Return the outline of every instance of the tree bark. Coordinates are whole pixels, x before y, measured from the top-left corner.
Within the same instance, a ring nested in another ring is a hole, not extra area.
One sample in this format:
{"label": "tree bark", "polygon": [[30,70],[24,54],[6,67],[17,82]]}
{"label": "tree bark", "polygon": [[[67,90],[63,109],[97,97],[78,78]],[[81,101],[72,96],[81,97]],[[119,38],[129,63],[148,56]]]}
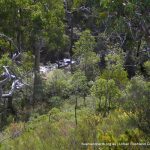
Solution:
{"label": "tree bark", "polygon": [[34,80],[33,95],[33,103],[34,105],[35,101],[39,99],[38,94],[39,96],[38,92],[39,78],[39,73],[40,59],[40,50],[41,49],[37,48],[35,50],[35,57],[34,72]]}
{"label": "tree bark", "polygon": [[75,107],[75,121],[77,127],[77,98],[76,96]]}
{"label": "tree bark", "polygon": [[86,108],[86,96],[85,93],[83,99],[84,97],[84,105]]}
{"label": "tree bark", "polygon": [[70,57],[70,68],[71,74],[73,72],[72,63],[72,54],[73,40],[73,14],[71,14],[71,27],[70,40],[70,47],[69,51]]}
{"label": "tree bark", "polygon": [[104,105],[105,108],[103,117],[104,116],[105,118],[108,111],[108,103],[109,99],[108,86],[108,80],[107,80],[106,93],[105,106]]}
{"label": "tree bark", "polygon": [[13,102],[12,104],[13,100],[13,96],[9,96],[11,97],[8,97],[7,108],[8,112],[14,115],[16,114],[16,113],[13,107]]}

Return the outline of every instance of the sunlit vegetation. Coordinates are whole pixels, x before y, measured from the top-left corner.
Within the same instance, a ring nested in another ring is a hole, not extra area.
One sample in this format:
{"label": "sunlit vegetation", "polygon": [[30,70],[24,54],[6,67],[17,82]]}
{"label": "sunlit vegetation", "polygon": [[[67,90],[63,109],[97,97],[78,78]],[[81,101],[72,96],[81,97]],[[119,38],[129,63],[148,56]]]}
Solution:
{"label": "sunlit vegetation", "polygon": [[150,45],[150,1],[130,0],[62,0],[0,0],[0,150],[100,150],[124,150],[133,149],[137,150],[146,149],[150,149]]}

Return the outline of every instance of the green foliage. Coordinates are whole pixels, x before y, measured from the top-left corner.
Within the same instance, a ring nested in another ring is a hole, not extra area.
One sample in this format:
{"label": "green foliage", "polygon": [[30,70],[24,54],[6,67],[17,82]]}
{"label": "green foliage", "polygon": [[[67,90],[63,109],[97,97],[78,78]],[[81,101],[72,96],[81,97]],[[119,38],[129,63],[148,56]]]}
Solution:
{"label": "green foliage", "polygon": [[78,42],[75,43],[75,47],[74,52],[75,52],[75,56],[78,56],[83,55],[84,57],[86,56],[88,52],[93,52],[95,45],[95,40],[93,36],[92,36],[90,31],[88,30],[84,30],[86,31],[82,32],[81,36]]}
{"label": "green foliage", "polygon": [[130,83],[127,87],[126,92],[126,104],[124,105],[125,109],[130,113],[128,114],[132,113],[136,116],[132,117],[135,119],[140,129],[141,129],[145,132],[149,134],[150,132],[149,119],[149,115],[148,115],[150,111],[149,102],[149,98],[150,83],[144,80],[142,77],[138,76],[133,78],[132,79]]}
{"label": "green foliage", "polygon": [[96,45],[94,37],[91,34],[89,30],[84,30],[86,31],[82,32],[80,39],[75,43],[75,48],[73,49],[74,53],[74,57],[76,58],[79,63],[79,66],[78,67],[82,70],[84,70],[85,74],[86,75],[88,79],[93,79],[95,76],[95,72],[98,72],[97,66],[98,67],[97,63],[99,62],[99,58],[94,51],[95,43]]}
{"label": "green foliage", "polygon": [[107,79],[111,79],[109,78],[113,79],[114,79],[114,80],[117,84],[118,85],[122,86],[126,85],[128,80],[127,76],[127,72],[121,67],[119,67],[114,70],[104,70],[102,74],[102,78]]}
{"label": "green foliage", "polygon": [[[114,111],[107,117],[103,118],[99,115],[94,114],[90,109],[85,108],[78,111],[79,119],[78,125],[76,128],[73,119],[74,114],[72,110],[68,112],[59,110],[61,109],[53,108],[47,115],[43,115],[38,117],[31,121],[25,124],[23,123],[13,123],[7,130],[7,136],[10,134],[14,136],[11,140],[7,139],[1,144],[1,149],[13,149],[11,150],[19,149],[23,150],[30,149],[35,149],[44,150],[42,149],[51,150],[60,149],[65,150],[69,147],[70,150],[77,149],[83,149],[88,147],[81,145],[81,143],[101,143],[105,142],[111,144],[111,142],[115,143],[126,142],[135,142],[133,143],[142,142],[147,142],[142,132],[139,131],[136,127],[131,124],[131,120],[122,110],[118,110]],[[114,146],[116,147],[111,147],[111,149],[122,149],[122,146]],[[100,147],[105,149],[110,148],[106,146],[104,147]],[[98,149],[97,145],[95,148]],[[127,129],[130,127],[132,129]]]}
{"label": "green foliage", "polygon": [[77,126],[77,115],[78,101],[79,97],[84,97],[84,105],[86,105],[85,99],[88,93],[89,87],[88,89],[87,79],[84,73],[79,70],[80,71],[75,72],[72,77],[71,82],[71,87],[72,95],[76,96],[75,97],[75,121]]}
{"label": "green foliage", "polygon": [[116,82],[112,79],[107,80],[100,77],[100,78],[97,79],[91,89],[91,94],[99,99],[99,104],[98,102],[99,107],[99,111],[105,110],[104,111],[105,113],[110,111],[108,110],[111,109],[111,107],[114,107],[117,102],[117,100],[121,95],[121,93],[119,89],[115,83]]}
{"label": "green foliage", "polygon": [[74,95],[83,96],[87,94],[88,92],[88,84],[87,79],[85,75],[82,71],[78,70],[80,71],[76,71],[73,75],[71,81],[72,92]]}
{"label": "green foliage", "polygon": [[[0,51],[2,51],[3,53],[6,52],[12,51],[14,47],[7,41],[3,39],[0,39]],[[1,52],[0,53],[1,55]]]}
{"label": "green foliage", "polygon": [[68,97],[70,94],[70,86],[71,86],[69,82],[69,75],[70,77],[69,73],[66,73],[62,70],[58,70],[60,69],[56,70],[55,70],[49,73],[47,76],[46,89],[48,97],[49,96],[54,96],[58,97],[57,96],[63,99]]}
{"label": "green foliage", "polygon": [[150,76],[150,61],[146,61],[144,64],[145,69],[148,75]]}
{"label": "green foliage", "polygon": [[23,70],[27,72],[32,70],[31,69],[33,68],[33,56],[31,52],[29,50],[28,52],[24,52],[22,55],[21,59],[22,63],[22,67],[21,65],[22,69]]}
{"label": "green foliage", "polygon": [[121,49],[116,47],[116,49],[112,49],[112,53],[111,53],[107,55],[106,55],[105,59],[106,63],[106,67],[103,71],[102,74],[102,78],[107,79],[113,79],[116,83],[119,86],[123,86],[127,84],[128,80],[128,75],[123,66],[124,64],[124,54]]}
{"label": "green foliage", "polygon": [[64,10],[63,1],[57,0],[49,1],[45,0],[39,1],[35,1],[33,2],[29,0],[23,0],[3,1],[4,0],[0,1],[1,8],[0,13],[1,18],[0,27],[0,32],[5,34],[9,36],[9,37],[13,37],[13,41],[16,41],[16,45],[19,49],[23,49],[26,50],[30,49],[32,50],[37,38],[41,38],[44,40],[45,44],[44,46],[49,50],[60,49],[65,46],[68,41],[68,37],[64,34],[64,26],[63,19],[65,14]]}
{"label": "green foliage", "polygon": [[48,40],[50,44],[50,46],[54,48],[58,48],[58,44],[60,49],[61,48],[65,45],[66,37],[65,35],[64,37],[64,25],[62,21],[63,17],[64,17],[64,13],[63,2],[58,0],[56,0],[51,2],[47,1],[46,2],[47,8],[46,8],[47,10],[45,11],[45,5],[44,7],[45,3],[43,6],[43,10],[44,18],[43,17],[44,22],[45,34],[48,36],[49,40]]}
{"label": "green foliage", "polygon": [[73,3],[73,8],[77,8],[85,4],[86,2],[86,0],[75,0]]}
{"label": "green foliage", "polygon": [[[82,143],[96,143],[107,142],[111,143],[124,142],[130,143],[135,142],[141,142],[149,140],[150,126],[149,116],[150,112],[149,93],[150,87],[149,78],[150,72],[149,51],[149,13],[150,1],[130,0],[126,1],[122,0],[66,0],[67,4],[67,10],[64,10],[64,4],[62,0],[0,0],[0,33],[9,36],[8,39],[1,37],[0,42],[0,73],[2,73],[3,66],[9,66],[13,73],[24,82],[29,85],[20,92],[17,91],[13,96],[13,104],[16,111],[16,117],[10,114],[7,116],[4,111],[4,116],[0,116],[0,123],[4,124],[6,119],[10,124],[1,136],[7,139],[0,145],[0,149],[24,150],[27,149],[39,150],[46,149],[50,150],[83,149],[97,149],[100,147],[88,146],[83,147]],[[56,69],[45,75],[41,75],[35,71],[34,77],[32,70],[39,68],[40,60],[39,58],[35,68],[33,61],[38,57],[33,58],[33,52],[39,52],[45,64],[49,58],[54,61],[61,59],[66,55],[71,57],[76,61],[73,74],[60,69]],[[9,57],[11,52],[15,51],[17,46],[21,53],[20,65],[15,65]],[[130,145],[126,147],[116,145],[115,147],[102,147],[102,149],[132,149],[137,148]],[[34,85],[37,96],[34,107],[32,105],[32,101],[33,79],[37,79]],[[73,33],[71,41],[71,47],[73,47],[73,57],[70,53],[69,37],[73,26]],[[130,72],[144,74],[144,77],[137,76],[129,80],[127,76],[131,77]],[[2,100],[0,103],[0,111],[5,110],[6,104]],[[102,68],[97,66],[103,61]],[[86,99],[86,105],[82,106]],[[29,121],[25,123],[18,121]],[[10,42],[11,38],[15,43]],[[87,9],[91,13],[86,13]],[[76,103],[74,108],[74,98]],[[100,57],[103,59],[100,63]],[[76,125],[74,121],[76,118]],[[49,51],[51,52],[48,57]]]}
{"label": "green foliage", "polygon": [[12,64],[12,60],[9,58],[9,54],[7,53],[5,54],[4,54],[0,60],[0,69],[1,73],[3,70],[3,66],[11,66]]}

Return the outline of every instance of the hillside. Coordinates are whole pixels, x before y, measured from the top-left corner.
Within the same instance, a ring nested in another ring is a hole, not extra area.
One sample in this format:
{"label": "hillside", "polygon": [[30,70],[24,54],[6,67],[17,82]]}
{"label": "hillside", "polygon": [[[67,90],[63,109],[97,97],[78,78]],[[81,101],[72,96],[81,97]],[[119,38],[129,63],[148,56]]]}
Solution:
{"label": "hillside", "polygon": [[106,150],[150,149],[150,1],[130,0],[4,0],[0,0],[0,104],[0,150],[67,150],[97,150],[101,149]]}
{"label": "hillside", "polygon": [[148,143],[147,137],[140,131],[133,120],[122,110],[113,110],[109,116],[105,118],[98,114],[95,113],[90,97],[87,100],[87,107],[83,107],[83,101],[81,98],[77,113],[78,115],[78,126],[75,125],[74,111],[73,103],[67,102],[60,108],[54,108],[50,110],[48,114],[43,115],[39,116],[34,114],[30,119],[28,123],[21,122],[17,123],[13,123],[6,129],[5,134],[6,139],[2,142],[1,149],[10,149],[14,150],[19,149],[24,150],[29,149],[42,150],[46,149],[51,150],[59,149],[63,150],[70,149],[70,150],[77,149],[93,149],[95,142],[95,149],[104,149],[104,150],[112,148],[113,149],[149,149],[149,146],[144,144]]}

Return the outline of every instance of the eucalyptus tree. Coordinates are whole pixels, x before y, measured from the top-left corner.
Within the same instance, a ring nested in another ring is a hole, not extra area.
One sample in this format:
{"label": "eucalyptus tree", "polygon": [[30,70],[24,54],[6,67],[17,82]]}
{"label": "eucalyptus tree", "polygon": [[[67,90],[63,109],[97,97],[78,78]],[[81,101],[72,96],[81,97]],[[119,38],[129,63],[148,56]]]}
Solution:
{"label": "eucalyptus tree", "polygon": [[[39,100],[42,98],[39,90],[42,89],[41,84],[42,83],[38,83],[40,77],[39,76],[39,71],[40,55],[40,51],[44,48],[46,47],[51,50],[56,50],[59,55],[61,48],[65,44],[66,38],[65,34],[64,33],[64,26],[63,21],[64,11],[63,2],[58,0],[53,1],[43,0],[41,1],[36,1],[33,6],[35,11],[33,12],[32,17],[33,22],[32,39],[34,40],[34,44],[35,58],[35,71],[34,90],[33,98],[34,100],[39,99]],[[38,86],[39,84],[39,88],[37,88]],[[40,89],[37,91],[35,90]]]}
{"label": "eucalyptus tree", "polygon": [[[1,6],[0,13],[1,18],[0,27],[0,32],[13,39],[14,42],[17,46],[19,51],[33,51],[34,57],[35,55],[34,64],[34,81],[33,98],[34,100],[41,99],[41,94],[42,94],[39,89],[43,89],[39,86],[41,86],[41,82],[37,82],[40,81],[39,71],[40,59],[40,54],[41,50],[54,50],[58,52],[56,53],[60,53],[65,44],[67,40],[67,38],[65,35],[63,19],[64,19],[64,10],[63,1],[57,0],[50,1],[46,0],[33,1],[31,0],[12,0],[4,1],[0,0],[0,8]],[[9,47],[13,51],[16,49],[11,46]],[[10,40],[10,45],[11,45],[12,44]],[[6,46],[5,49],[7,48]],[[3,43],[1,42],[4,45]]]}
{"label": "eucalyptus tree", "polygon": [[77,60],[78,66],[81,70],[83,70],[88,79],[95,79],[93,78],[97,75],[98,71],[98,66],[99,58],[95,52],[94,53],[95,43],[96,45],[95,39],[91,34],[89,30],[84,30],[86,31],[83,31],[81,35],[79,40],[75,43],[75,48],[73,50],[75,59]]}
{"label": "eucalyptus tree", "polygon": [[103,113],[104,117],[105,117],[108,112],[109,114],[109,112],[113,107],[117,107],[115,106],[117,101],[117,100],[121,95],[121,93],[117,85],[116,85],[114,80],[113,79],[109,79],[107,80],[100,77],[94,82],[94,83],[92,87],[91,88],[91,94],[97,98],[99,99],[98,106],[98,110]]}
{"label": "eucalyptus tree", "polygon": [[72,77],[71,81],[70,85],[71,83],[71,89],[72,93],[75,97],[75,121],[77,126],[77,114],[78,102],[78,98],[80,97],[84,97],[84,104],[85,102],[85,97],[88,92],[88,84],[87,79],[84,73],[85,72],[83,72],[79,70],[75,72]]}
{"label": "eucalyptus tree", "polygon": [[32,13],[31,2],[30,0],[11,0],[5,1],[1,0],[0,3],[0,8],[1,6],[0,13],[1,18],[0,27],[0,32],[3,33],[8,36],[11,37],[16,44],[19,50],[20,52],[21,50],[22,49],[28,49],[29,47],[29,36],[31,31],[31,27],[30,29],[32,23],[31,16]]}
{"label": "eucalyptus tree", "polygon": [[105,57],[105,61],[106,65],[105,69],[103,69],[101,76],[103,78],[107,80],[112,79],[114,80],[118,87],[119,86],[121,88],[125,87],[126,83],[127,85],[128,79],[128,75],[126,70],[125,69],[124,64],[125,54],[122,50],[122,49],[119,48],[115,46],[116,47],[110,47],[110,51]]}

